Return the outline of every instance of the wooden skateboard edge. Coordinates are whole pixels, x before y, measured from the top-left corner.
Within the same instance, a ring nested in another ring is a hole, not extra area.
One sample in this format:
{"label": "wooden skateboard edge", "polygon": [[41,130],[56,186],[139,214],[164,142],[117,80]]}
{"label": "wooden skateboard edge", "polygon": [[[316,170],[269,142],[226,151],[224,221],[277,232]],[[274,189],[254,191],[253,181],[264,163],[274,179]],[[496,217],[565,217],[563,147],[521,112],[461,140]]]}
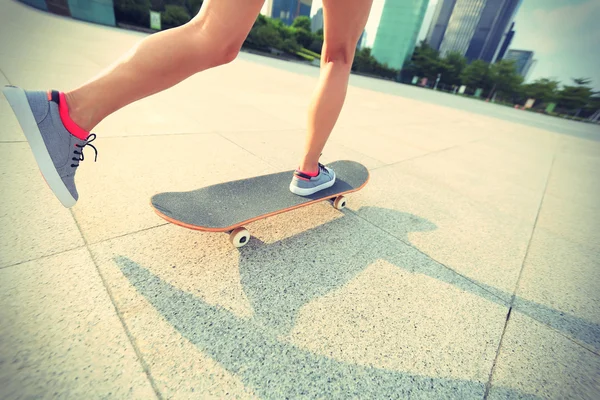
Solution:
{"label": "wooden skateboard edge", "polygon": [[331,197],[325,197],[307,202],[301,204],[258,216],[228,227],[220,228],[213,228],[194,225],[189,224],[179,221],[167,216],[154,207],[150,200],[150,205],[156,214],[168,222],[188,229],[209,232],[228,232],[245,225],[263,219],[296,209],[314,204],[351,193],[357,192],[367,185],[370,179],[370,174],[368,173],[367,178],[362,185],[355,189],[338,193]]}

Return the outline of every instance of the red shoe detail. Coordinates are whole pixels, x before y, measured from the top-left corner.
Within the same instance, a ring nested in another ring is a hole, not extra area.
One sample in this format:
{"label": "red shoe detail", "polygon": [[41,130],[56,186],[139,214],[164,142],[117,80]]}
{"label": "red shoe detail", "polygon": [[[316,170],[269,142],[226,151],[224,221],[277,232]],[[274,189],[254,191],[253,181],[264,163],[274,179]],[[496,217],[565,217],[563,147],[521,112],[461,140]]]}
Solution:
{"label": "red shoe detail", "polygon": [[86,140],[90,133],[86,131],[80,127],[70,118],[68,108],[67,102],[65,96],[63,92],[60,93],[59,110],[61,119],[66,129],[73,135],[78,138],[82,140]]}

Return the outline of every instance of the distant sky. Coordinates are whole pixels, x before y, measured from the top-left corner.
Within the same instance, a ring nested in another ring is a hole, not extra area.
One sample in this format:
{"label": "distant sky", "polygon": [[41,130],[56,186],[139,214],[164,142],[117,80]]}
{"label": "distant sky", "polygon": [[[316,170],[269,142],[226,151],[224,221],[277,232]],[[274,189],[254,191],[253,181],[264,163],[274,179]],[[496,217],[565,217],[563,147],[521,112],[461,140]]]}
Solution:
{"label": "distant sky", "polygon": [[[531,81],[544,77],[554,78],[571,85],[571,78],[582,77],[591,78],[594,87],[600,91],[600,0],[524,0],[516,15],[515,22],[515,35],[510,48],[534,51],[537,61],[527,80]],[[372,47],[385,0],[374,0],[371,12],[366,28],[367,34],[367,46]],[[419,40],[423,39],[431,22],[436,4],[441,0],[430,0],[424,23],[419,35]],[[313,15],[322,5],[322,0],[314,0],[311,11]]]}
{"label": "distant sky", "polygon": [[510,48],[518,49],[531,50],[535,52],[534,58],[538,61],[529,77],[529,81],[544,77],[553,77],[567,84],[572,84],[571,78],[582,77],[591,78],[594,87],[600,90],[600,0],[524,0],[522,5],[515,19],[515,29],[516,33]]}

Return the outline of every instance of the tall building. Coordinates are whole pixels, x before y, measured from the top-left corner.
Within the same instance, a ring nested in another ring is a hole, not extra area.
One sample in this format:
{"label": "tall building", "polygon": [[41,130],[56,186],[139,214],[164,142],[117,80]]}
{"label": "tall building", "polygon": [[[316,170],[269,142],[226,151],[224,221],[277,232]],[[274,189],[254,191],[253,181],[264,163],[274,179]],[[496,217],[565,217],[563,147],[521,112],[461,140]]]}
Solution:
{"label": "tall building", "polygon": [[324,25],[323,18],[323,8],[321,8],[312,16],[311,21],[311,31],[314,32],[318,31],[319,29],[323,29]]}
{"label": "tall building", "polygon": [[439,0],[436,7],[431,24],[430,24],[426,39],[426,41],[432,48],[439,49],[445,33],[455,5],[457,0]]}
{"label": "tall building", "polygon": [[357,43],[357,50],[359,50],[365,47],[367,42],[367,33],[364,29]]}
{"label": "tall building", "polygon": [[457,52],[465,56],[469,62],[477,59],[481,59],[487,62],[494,62],[507,49],[514,34],[511,23],[520,5],[523,0],[439,0],[427,37],[427,42],[444,56],[449,52]]}
{"label": "tall building", "polygon": [[372,55],[381,63],[387,63],[390,68],[401,69],[406,61],[410,58],[414,50],[419,32],[421,28],[429,0],[385,0],[384,6],[378,28],[376,33],[372,51]]}
{"label": "tall building", "polygon": [[451,15],[443,38],[439,49],[442,55],[452,52],[456,52],[465,55],[478,23],[486,0],[457,0],[454,7]]}
{"label": "tall building", "polygon": [[267,14],[272,18],[280,19],[287,25],[291,25],[297,16],[305,16],[310,17],[310,13],[312,2],[312,0],[269,0],[267,7]]}
{"label": "tall building", "polygon": [[502,41],[505,36],[509,31],[511,23],[522,0],[487,0],[482,12],[472,39],[465,55],[469,61],[480,59],[490,63],[495,62],[501,47]]}
{"label": "tall building", "polygon": [[507,50],[510,45],[515,34],[514,26],[515,24],[516,23],[512,22],[510,27],[504,38],[504,40],[496,58],[498,60],[499,60],[503,59],[505,55]]}
{"label": "tall building", "polygon": [[515,68],[518,73],[525,78],[526,78],[532,67],[535,62],[534,58],[533,60],[534,52],[532,51],[510,49],[506,54],[504,58],[506,60],[511,60],[515,62]]}

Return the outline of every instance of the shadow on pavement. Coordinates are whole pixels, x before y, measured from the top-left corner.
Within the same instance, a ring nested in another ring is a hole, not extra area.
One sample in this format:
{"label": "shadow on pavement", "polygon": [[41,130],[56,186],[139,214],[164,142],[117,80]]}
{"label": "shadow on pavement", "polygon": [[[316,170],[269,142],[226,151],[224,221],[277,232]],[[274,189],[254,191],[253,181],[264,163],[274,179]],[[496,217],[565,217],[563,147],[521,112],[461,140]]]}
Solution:
{"label": "shadow on pavement", "polygon": [[[136,290],[146,298],[167,321],[196,346],[238,377],[259,396],[269,398],[325,397],[330,398],[483,398],[486,384],[480,382],[425,376],[342,362],[316,354],[279,340],[280,335],[289,333],[294,326],[300,309],[309,302],[343,286],[375,261],[383,259],[398,267],[442,281],[497,304],[508,306],[506,301],[511,295],[461,276],[408,245],[408,232],[435,230],[435,225],[417,216],[392,210],[364,206],[360,211],[378,215],[396,224],[395,239],[373,227],[369,234],[381,235],[381,242],[365,246],[365,238],[349,232],[348,217],[343,217],[273,244],[265,244],[255,238],[240,250],[239,265],[242,287],[254,310],[252,319],[240,318],[223,308],[207,304],[200,298],[174,287],[131,259],[117,255],[114,260]],[[600,329],[598,325],[533,302],[517,298],[514,307],[518,311],[595,347],[600,348]],[[494,395],[512,398],[535,397],[507,388],[493,386]]]}

